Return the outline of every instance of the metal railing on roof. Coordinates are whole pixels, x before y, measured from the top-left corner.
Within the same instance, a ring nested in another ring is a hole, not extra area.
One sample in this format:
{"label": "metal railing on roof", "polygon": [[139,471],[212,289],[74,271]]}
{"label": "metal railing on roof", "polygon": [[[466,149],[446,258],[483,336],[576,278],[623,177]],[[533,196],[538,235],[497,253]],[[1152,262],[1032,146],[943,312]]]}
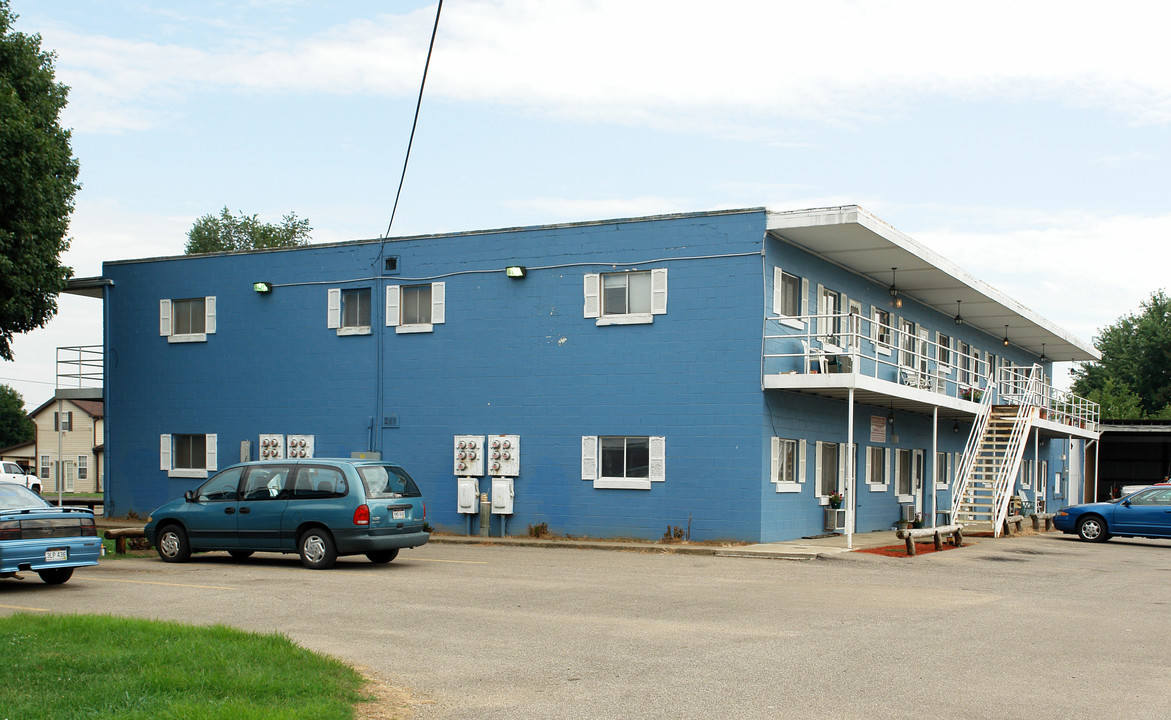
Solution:
{"label": "metal railing on roof", "polygon": [[56,353],[56,373],[58,389],[77,388],[101,388],[104,380],[104,353],[102,345],[91,345],[89,346],[76,346],[58,347]]}

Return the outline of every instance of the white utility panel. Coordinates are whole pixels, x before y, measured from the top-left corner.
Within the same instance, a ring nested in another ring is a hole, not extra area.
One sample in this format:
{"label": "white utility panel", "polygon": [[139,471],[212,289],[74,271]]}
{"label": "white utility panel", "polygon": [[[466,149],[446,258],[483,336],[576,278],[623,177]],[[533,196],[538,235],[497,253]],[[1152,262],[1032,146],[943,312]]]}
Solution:
{"label": "white utility panel", "polygon": [[290,434],[287,438],[287,456],[290,458],[314,458],[314,435],[296,435]]}
{"label": "white utility panel", "polygon": [[487,447],[489,474],[495,477],[518,477],[520,467],[520,440],[519,435],[490,435],[487,439],[488,447]]}
{"label": "white utility panel", "polygon": [[457,512],[460,514],[477,514],[479,511],[479,488],[477,478],[471,477],[462,477],[457,479]]}
{"label": "white utility panel", "polygon": [[513,514],[514,488],[514,482],[512,478],[506,478],[494,477],[492,481],[491,510],[492,514],[509,515]]}
{"label": "white utility panel", "polygon": [[258,448],[259,456],[260,460],[279,459],[285,458],[285,436],[282,434],[260,434]]}
{"label": "white utility panel", "polygon": [[453,438],[453,460],[454,474],[461,477],[480,476],[484,474],[484,436],[458,435]]}

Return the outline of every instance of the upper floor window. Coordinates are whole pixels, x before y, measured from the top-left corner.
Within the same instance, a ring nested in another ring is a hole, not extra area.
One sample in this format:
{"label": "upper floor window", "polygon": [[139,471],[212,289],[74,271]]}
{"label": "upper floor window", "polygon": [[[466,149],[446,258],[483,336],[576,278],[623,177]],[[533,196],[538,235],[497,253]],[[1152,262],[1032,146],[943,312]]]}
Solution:
{"label": "upper floor window", "polygon": [[773,306],[773,313],[779,316],[793,318],[801,316],[802,279],[784,271],[779,267],[774,267]]}
{"label": "upper floor window", "polygon": [[584,316],[588,318],[598,318],[597,325],[652,323],[654,315],[666,313],[667,295],[667,268],[644,271],[635,271],[599,274],[586,274],[584,280]]}
{"label": "upper floor window", "polygon": [[386,326],[396,328],[396,333],[431,332],[434,325],[445,323],[445,282],[437,282],[428,284],[412,285],[391,285],[386,288]]}
{"label": "upper floor window", "polygon": [[54,412],[54,431],[73,431],[73,414],[71,410],[63,413]]}
{"label": "upper floor window", "polygon": [[160,438],[160,451],[161,469],[168,472],[168,477],[206,478],[209,472],[217,469],[217,436],[213,434],[162,434]]}
{"label": "upper floor window", "polygon": [[330,288],[327,292],[327,328],[336,329],[338,335],[353,335],[370,334],[371,330],[371,288],[356,288],[350,289]]}
{"label": "upper floor window", "polygon": [[187,342],[205,342],[207,335],[216,333],[216,298],[212,296],[181,299],[160,299],[160,335],[168,338],[168,342],[174,343]]}
{"label": "upper floor window", "polygon": [[940,366],[950,367],[951,363],[951,344],[952,340],[950,336],[942,333],[937,333],[937,359]]}
{"label": "upper floor window", "polygon": [[877,345],[879,351],[889,355],[892,343],[892,335],[893,329],[891,325],[891,315],[889,311],[874,306],[872,313],[871,334],[871,338]]}

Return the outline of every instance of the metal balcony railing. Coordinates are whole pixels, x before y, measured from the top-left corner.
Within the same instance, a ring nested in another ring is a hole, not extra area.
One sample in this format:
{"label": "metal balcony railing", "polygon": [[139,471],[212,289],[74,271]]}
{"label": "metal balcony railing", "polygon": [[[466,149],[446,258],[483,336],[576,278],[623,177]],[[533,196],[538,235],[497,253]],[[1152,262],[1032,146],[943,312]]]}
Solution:
{"label": "metal balcony railing", "polygon": [[102,345],[58,347],[56,354],[57,389],[78,388],[102,388],[104,376],[104,354]]}

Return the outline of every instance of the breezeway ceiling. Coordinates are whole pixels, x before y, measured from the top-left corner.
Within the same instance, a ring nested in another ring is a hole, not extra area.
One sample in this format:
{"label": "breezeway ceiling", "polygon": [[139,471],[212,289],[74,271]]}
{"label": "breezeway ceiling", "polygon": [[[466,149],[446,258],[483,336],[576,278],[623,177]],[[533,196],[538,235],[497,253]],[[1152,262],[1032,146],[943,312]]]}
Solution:
{"label": "breezeway ceiling", "polygon": [[866,278],[878,286],[890,288],[892,278],[891,267],[897,268],[896,285],[901,296],[929,307],[950,318],[957,314],[957,299],[964,324],[977,328],[998,339],[1004,337],[1006,324],[1010,343],[1054,361],[1087,361],[1100,359],[1100,354],[1091,344],[1078,338],[967,272],[942,256],[883,222],[859,206],[852,205],[833,208],[768,213],[768,232],[772,236]]}

